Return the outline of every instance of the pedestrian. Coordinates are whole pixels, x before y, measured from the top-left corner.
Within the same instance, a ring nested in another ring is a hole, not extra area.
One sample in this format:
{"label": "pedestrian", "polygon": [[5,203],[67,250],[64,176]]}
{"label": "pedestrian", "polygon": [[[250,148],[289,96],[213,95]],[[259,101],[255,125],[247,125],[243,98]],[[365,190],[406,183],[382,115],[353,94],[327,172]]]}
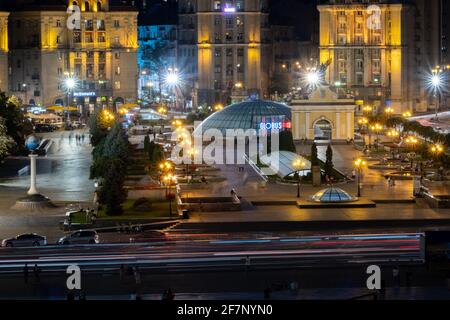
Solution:
{"label": "pedestrian", "polygon": [[246,256],[245,260],[245,264],[246,270],[247,271],[250,269],[251,261],[249,256]]}
{"label": "pedestrian", "polygon": [[39,282],[40,278],[40,274],[41,270],[38,266],[39,265],[35,264],[33,270],[35,278],[35,281],[38,282]]}
{"label": "pedestrian", "polygon": [[141,278],[140,273],[138,267],[139,266],[135,266],[134,269],[134,276],[136,284],[136,285],[140,285],[141,283]]}
{"label": "pedestrian", "polygon": [[394,267],[393,271],[393,275],[394,283],[399,286],[400,285],[399,270],[398,266],[396,267]]}
{"label": "pedestrian", "polygon": [[119,270],[119,272],[120,280],[122,281],[124,277],[125,271],[125,267],[122,263]]}
{"label": "pedestrian", "polygon": [[28,283],[29,271],[28,265],[26,264],[25,263],[24,270],[24,279],[25,283]]}

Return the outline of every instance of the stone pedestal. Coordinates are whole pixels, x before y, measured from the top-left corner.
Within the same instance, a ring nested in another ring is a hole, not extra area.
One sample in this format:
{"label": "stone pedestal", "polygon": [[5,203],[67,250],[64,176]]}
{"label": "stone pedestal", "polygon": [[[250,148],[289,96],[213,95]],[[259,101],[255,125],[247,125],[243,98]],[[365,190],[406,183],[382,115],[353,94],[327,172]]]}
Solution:
{"label": "stone pedestal", "polygon": [[314,187],[320,186],[321,184],[321,174],[320,167],[318,166],[312,166],[311,170],[312,174],[312,183]]}

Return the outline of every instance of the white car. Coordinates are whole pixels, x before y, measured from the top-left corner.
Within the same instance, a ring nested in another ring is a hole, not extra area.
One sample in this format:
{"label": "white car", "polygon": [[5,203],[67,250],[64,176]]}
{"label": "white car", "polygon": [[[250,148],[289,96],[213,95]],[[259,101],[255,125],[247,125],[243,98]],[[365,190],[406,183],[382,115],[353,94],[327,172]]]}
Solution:
{"label": "white car", "polygon": [[92,231],[86,230],[87,231],[80,230],[61,238],[58,240],[58,244],[68,245],[69,244],[98,244],[99,242],[99,237],[96,231]]}
{"label": "white car", "polygon": [[34,233],[30,234],[22,234],[12,238],[6,239],[3,240],[1,244],[2,247],[23,247],[40,246],[47,245],[47,240],[45,236],[41,236]]}

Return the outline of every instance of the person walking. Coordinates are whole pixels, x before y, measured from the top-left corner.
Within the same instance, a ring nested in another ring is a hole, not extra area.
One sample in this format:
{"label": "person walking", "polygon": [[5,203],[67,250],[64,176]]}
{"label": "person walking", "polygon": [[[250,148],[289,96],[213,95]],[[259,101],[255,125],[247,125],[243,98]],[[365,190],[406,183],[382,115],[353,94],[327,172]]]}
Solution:
{"label": "person walking", "polygon": [[40,275],[41,269],[37,266],[39,265],[35,264],[33,270],[36,283],[37,282],[41,281],[40,280]]}
{"label": "person walking", "polygon": [[24,279],[25,283],[28,283],[29,271],[28,265],[26,264],[25,264],[24,268],[23,272],[24,270]]}

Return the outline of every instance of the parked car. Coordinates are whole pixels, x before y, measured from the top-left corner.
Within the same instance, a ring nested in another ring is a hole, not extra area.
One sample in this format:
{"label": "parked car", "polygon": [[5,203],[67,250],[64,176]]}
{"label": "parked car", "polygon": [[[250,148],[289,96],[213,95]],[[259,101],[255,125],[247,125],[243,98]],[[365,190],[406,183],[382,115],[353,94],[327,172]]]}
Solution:
{"label": "parked car", "polygon": [[41,236],[37,234],[33,233],[31,234],[22,234],[12,238],[6,239],[3,240],[1,246],[4,247],[25,247],[36,246],[47,245],[47,240],[45,236]]}
{"label": "parked car", "polygon": [[58,244],[68,245],[69,244],[98,244],[99,242],[99,237],[96,231],[79,230],[69,235],[63,237],[58,240]]}

